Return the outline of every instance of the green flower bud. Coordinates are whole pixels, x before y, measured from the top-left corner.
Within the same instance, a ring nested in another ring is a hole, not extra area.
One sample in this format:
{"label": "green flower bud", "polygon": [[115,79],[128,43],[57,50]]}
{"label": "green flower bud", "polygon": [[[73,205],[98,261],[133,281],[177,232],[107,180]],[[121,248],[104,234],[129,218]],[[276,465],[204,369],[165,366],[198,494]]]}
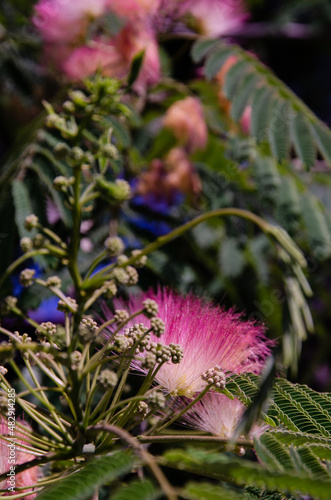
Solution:
{"label": "green flower bud", "polygon": [[33,243],[31,239],[32,238],[27,237],[23,237],[20,241],[20,246],[23,252],[26,253],[32,250],[33,248]]}
{"label": "green flower bud", "polygon": [[149,318],[153,318],[153,317],[157,316],[158,312],[158,305],[155,300],[151,299],[146,299],[143,301],[143,305],[145,309],[144,311],[144,315]]}
{"label": "green flower bud", "polygon": [[109,237],[105,240],[104,244],[108,251],[110,257],[111,256],[116,256],[121,254],[124,250],[125,246],[122,239],[118,237]]}
{"label": "green flower bud", "polygon": [[37,216],[33,214],[27,216],[24,223],[24,227],[29,231],[33,229],[34,228],[38,227],[39,223],[39,220]]}
{"label": "green flower bud", "polygon": [[111,389],[115,387],[118,381],[118,378],[116,373],[108,369],[104,369],[100,374],[97,379],[99,383],[103,389],[107,390]]}
{"label": "green flower bud", "polygon": [[35,276],[35,272],[37,271],[30,269],[24,269],[20,274],[19,278],[20,284],[24,287],[28,287],[32,285],[33,283],[33,277]]}

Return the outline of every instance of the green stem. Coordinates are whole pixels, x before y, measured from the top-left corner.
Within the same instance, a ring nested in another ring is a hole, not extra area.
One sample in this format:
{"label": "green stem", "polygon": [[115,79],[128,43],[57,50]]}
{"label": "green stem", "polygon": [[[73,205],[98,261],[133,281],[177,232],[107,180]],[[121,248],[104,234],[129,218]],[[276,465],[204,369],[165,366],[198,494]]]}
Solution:
{"label": "green stem", "polygon": [[43,227],[41,228],[43,232],[43,233],[51,238],[57,243],[59,244],[61,248],[66,249],[67,246],[58,235],[48,228]]}
{"label": "green stem", "polygon": [[[154,432],[157,428],[158,433],[170,425],[178,419],[197,403],[209,390],[211,387],[211,385],[207,385],[192,401],[179,412],[175,412],[174,416],[169,420],[168,420],[159,427],[158,426],[158,425],[150,430],[150,432]],[[148,435],[149,433],[145,434]]]}
{"label": "green stem", "polygon": [[[51,429],[47,424],[45,420],[45,417],[40,415],[40,413],[33,408],[31,406],[27,401],[18,398],[18,401],[23,410],[34,420],[47,432],[55,439],[60,443],[63,443],[63,438],[58,434]],[[53,424],[54,425],[52,422],[47,419],[48,422]]]}
{"label": "green stem", "polygon": [[97,256],[91,264],[91,265],[85,277],[84,281],[89,278],[93,271],[102,260],[107,257],[107,251],[104,250]]}
{"label": "green stem", "polygon": [[[43,405],[48,409],[55,421],[61,431],[69,443],[72,443],[73,441],[71,437],[65,428],[58,415],[55,408],[49,401],[44,390],[42,390],[40,385],[33,371],[29,361],[25,358],[25,363],[31,377],[36,387],[42,396],[44,400]],[[29,389],[30,391],[30,387],[26,387]]]}
{"label": "green stem", "polygon": [[[133,264],[137,258],[149,254],[165,244],[180,236],[187,231],[193,228],[202,222],[203,222],[216,217],[233,216],[237,216],[248,220],[254,223],[258,226],[268,235],[269,233],[270,224],[260,217],[250,211],[234,208],[226,208],[222,209],[217,209],[201,215],[184,224],[167,234],[159,237],[155,241],[148,245],[140,252],[139,256],[132,257],[122,265],[124,267]],[[107,278],[107,276],[99,277],[106,268],[99,273],[96,273],[93,277],[83,283],[82,288],[87,289],[97,287]]]}
{"label": "green stem", "polygon": [[74,283],[77,298],[81,297],[80,296],[80,288],[82,281],[78,268],[77,259],[79,249],[80,241],[81,208],[80,199],[81,166],[74,169],[75,177],[75,181],[73,187],[73,199],[72,216],[73,224],[72,235],[69,247],[69,260],[68,269],[70,273]]}
{"label": "green stem", "polygon": [[[222,445],[226,446],[230,443],[228,439],[220,438],[216,436],[206,436],[192,435],[186,434],[188,435],[175,435],[153,436],[149,436],[141,435],[137,437],[142,444],[165,443],[172,443],[188,442],[209,443],[213,443]],[[246,440],[239,440],[235,442],[237,446],[242,446],[248,448],[253,448],[253,442]]]}

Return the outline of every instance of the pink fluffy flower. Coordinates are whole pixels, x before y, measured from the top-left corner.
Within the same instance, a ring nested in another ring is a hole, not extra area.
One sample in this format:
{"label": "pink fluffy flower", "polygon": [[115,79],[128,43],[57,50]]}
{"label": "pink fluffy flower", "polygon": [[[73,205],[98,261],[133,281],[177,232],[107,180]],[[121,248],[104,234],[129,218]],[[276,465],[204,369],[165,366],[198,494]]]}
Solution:
{"label": "pink fluffy flower", "polygon": [[39,30],[44,41],[58,44],[62,44],[75,41],[80,37],[84,37],[87,28],[92,19],[96,18],[103,14],[105,10],[106,0],[81,0],[78,2],[71,0],[40,0],[35,7],[35,15],[33,19],[34,24]]}
{"label": "pink fluffy flower", "polygon": [[193,152],[199,149],[205,149],[207,142],[207,128],[201,103],[196,97],[187,97],[177,101],[169,107],[163,121],[164,126],[172,131],[177,139],[185,146],[186,146],[189,152]]}
{"label": "pink fluffy flower", "polygon": [[197,29],[201,34],[213,37],[216,36],[222,36],[231,33],[240,27],[247,18],[247,14],[242,0],[184,0],[182,10],[191,15],[197,24]]}
{"label": "pink fluffy flower", "polygon": [[[142,308],[143,299],[152,298],[157,302],[159,310],[158,316],[165,322],[165,331],[160,340],[151,334],[151,341],[157,342],[161,340],[163,344],[178,344],[182,347],[184,355],[179,364],[166,363],[161,367],[156,376],[156,380],[169,394],[190,397],[195,394],[201,392],[206,385],[201,376],[205,371],[219,364],[223,372],[229,371],[237,373],[251,372],[260,373],[266,358],[270,353],[271,342],[266,340],[263,326],[251,321],[242,321],[241,314],[225,310],[218,306],[191,295],[184,297],[176,294],[166,289],[159,289],[156,294],[150,292],[132,299],[129,304],[129,310],[133,312]],[[149,328],[149,321],[142,314],[135,318],[134,323],[142,323]],[[146,372],[137,361],[134,367],[142,372]],[[118,301],[114,307],[123,308],[123,302]]]}
{"label": "pink fluffy flower", "polygon": [[[127,75],[134,57],[141,51],[145,51],[144,62],[134,89],[142,93],[146,86],[154,84],[160,79],[160,66],[157,41],[152,26],[153,4],[147,0],[129,0],[125,1],[113,0],[83,0],[79,2],[72,0],[40,0],[35,9],[34,24],[38,29],[45,43],[45,53],[47,60],[51,60],[71,80],[76,81],[92,75],[97,71],[107,76],[118,78],[123,78]],[[89,37],[89,29],[93,20],[102,20],[103,15],[115,15],[121,18],[122,26],[116,34],[104,33]]]}
{"label": "pink fluffy flower", "polygon": [[[235,429],[242,417],[246,407],[237,399],[230,400],[227,396],[213,392],[209,392],[186,413],[183,418],[191,427],[210,433],[223,439],[230,439]],[[259,424],[252,427],[248,437],[259,436],[269,427],[265,424]]]}
{"label": "pink fluffy flower", "polygon": [[[11,436],[7,420],[0,416],[0,474],[12,470],[10,467],[25,463],[34,459],[36,457],[23,447],[27,444],[22,433],[16,428],[14,437]],[[38,467],[33,467],[15,475],[14,487],[10,480],[10,477],[1,483],[0,484],[0,488],[7,489],[13,486],[16,494],[19,491],[15,488],[27,487],[37,484],[38,474]],[[27,500],[32,500],[36,497],[37,493],[30,493],[32,489],[24,491],[28,494],[23,498]],[[3,437],[9,437],[11,442],[14,442],[15,446],[11,448],[7,440],[3,439]],[[29,433],[31,430],[30,426],[25,422],[21,422]],[[12,489],[5,495],[10,496]]]}

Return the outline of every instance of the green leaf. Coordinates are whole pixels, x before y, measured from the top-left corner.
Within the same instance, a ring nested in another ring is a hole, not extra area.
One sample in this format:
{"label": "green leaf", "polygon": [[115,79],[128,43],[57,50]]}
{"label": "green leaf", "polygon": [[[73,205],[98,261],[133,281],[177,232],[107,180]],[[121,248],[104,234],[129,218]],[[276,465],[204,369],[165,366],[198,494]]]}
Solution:
{"label": "green leaf", "polygon": [[271,89],[266,87],[262,87],[257,89],[252,100],[251,125],[251,129],[252,135],[256,138],[257,142],[262,142],[268,139],[268,131],[271,112],[272,108],[273,98],[272,99],[273,93]]}
{"label": "green leaf", "polygon": [[315,256],[319,259],[324,259],[331,254],[331,239],[329,229],[324,215],[316,199],[314,197],[307,195],[302,196],[301,201],[302,215],[311,247]]}
{"label": "green leaf", "polygon": [[299,157],[307,168],[311,167],[315,164],[316,156],[316,151],[314,143],[307,120],[305,118],[301,113],[297,113],[292,116],[290,123],[291,136],[294,144],[295,149]]}
{"label": "green leaf", "polygon": [[289,121],[290,107],[288,103],[278,99],[274,99],[271,111],[271,117],[268,129],[268,135],[272,153],[279,162],[287,158],[290,147]]}
{"label": "green leaf", "polygon": [[208,80],[211,80],[218,72],[231,54],[232,52],[231,48],[227,46],[219,46],[214,50],[213,50],[206,60],[205,69],[205,75]]}
{"label": "green leaf", "polygon": [[132,481],[128,484],[123,486],[109,497],[109,500],[151,500],[155,499],[160,496],[160,492],[156,491],[153,486],[151,482],[147,480],[141,481]]}
{"label": "green leaf", "polygon": [[193,61],[196,63],[200,62],[212,49],[218,45],[219,45],[219,40],[211,39],[206,39],[200,38],[194,43],[192,47],[191,54]]}
{"label": "green leaf", "polygon": [[253,91],[257,86],[259,81],[259,77],[254,73],[249,73],[244,76],[239,85],[239,87],[233,98],[231,109],[231,116],[235,121],[239,121],[248,103],[249,98]]}
{"label": "green leaf", "polygon": [[324,464],[315,457],[311,450],[307,447],[302,447],[298,448],[291,448],[290,450],[292,458],[295,463],[297,470],[300,474],[308,476],[312,478],[326,481],[331,479],[331,475],[329,475],[326,469]]}
{"label": "green leaf", "polygon": [[317,144],[320,152],[325,159],[330,165],[331,161],[331,134],[329,129],[322,123],[316,122],[310,123],[310,127]]}
{"label": "green leaf", "polygon": [[32,202],[30,198],[28,190],[25,184],[20,180],[14,180],[12,183],[12,192],[15,208],[15,219],[20,237],[24,237],[34,235],[36,231],[29,231],[25,229],[24,224],[26,217],[32,214],[33,212]]}
{"label": "green leaf", "polygon": [[288,472],[294,470],[294,466],[289,454],[285,447],[280,443],[272,433],[266,432],[258,438],[254,437],[254,447],[260,462],[267,466],[271,470],[283,472]]}
{"label": "green leaf", "polygon": [[[35,171],[41,181],[45,186],[47,190],[52,184],[54,177],[51,173],[51,167],[45,162],[43,158],[36,158],[32,165],[30,167],[31,170]],[[53,189],[48,192],[52,198],[62,220],[67,227],[71,227],[71,219],[69,210],[65,206],[60,194]]]}
{"label": "green leaf", "polygon": [[119,142],[124,148],[128,148],[131,144],[131,138],[129,130],[127,126],[117,118],[113,116],[109,115],[109,116],[103,118],[104,123],[106,127],[111,127],[115,136]]}
{"label": "green leaf", "polygon": [[127,84],[128,89],[130,89],[137,79],[138,77],[143,64],[145,54],[145,50],[142,50],[134,56],[133,60],[132,60],[130,69],[128,77]]}
{"label": "green leaf", "polygon": [[190,482],[185,487],[182,491],[182,496],[191,500],[230,500],[245,499],[245,497],[239,493],[235,491],[227,489],[221,486],[205,482],[198,483]]}
{"label": "green leaf", "polygon": [[259,196],[263,199],[272,199],[277,198],[279,186],[280,186],[281,180],[277,166],[275,160],[271,157],[256,156],[258,157],[255,160],[252,165],[254,175],[256,180],[258,192]]}
{"label": "green leaf", "polygon": [[62,498],[66,500],[84,500],[90,498],[97,488],[106,483],[108,483],[129,472],[132,468],[134,463],[134,459],[130,453],[120,451],[100,458],[95,459],[83,466],[78,471],[62,480],[58,480],[56,484],[41,492],[38,496],[38,500],[58,500]]}
{"label": "green leaf", "polygon": [[253,485],[264,488],[276,489],[285,493],[302,494],[307,494],[322,500],[330,500],[330,496],[331,480],[319,479],[291,471],[282,472],[269,470],[260,464],[245,460],[236,459],[223,453],[214,453],[208,450],[195,449],[191,447],[186,450],[169,450],[165,453],[163,463],[169,467],[173,467],[182,470],[216,479],[240,486]]}
{"label": "green leaf", "polygon": [[235,95],[242,78],[245,76],[249,67],[245,61],[240,61],[233,64],[227,72],[225,76],[224,91],[225,96],[229,99],[232,99]]}

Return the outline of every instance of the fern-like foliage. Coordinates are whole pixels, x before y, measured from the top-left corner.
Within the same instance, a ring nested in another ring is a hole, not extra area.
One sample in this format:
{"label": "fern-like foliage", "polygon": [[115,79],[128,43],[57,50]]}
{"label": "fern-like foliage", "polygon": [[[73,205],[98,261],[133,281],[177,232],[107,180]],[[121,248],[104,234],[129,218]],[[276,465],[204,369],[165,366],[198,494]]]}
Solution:
{"label": "fern-like foliage", "polygon": [[[248,485],[277,491],[273,494],[266,495],[266,498],[277,498],[276,492],[296,495],[307,494],[313,496],[314,499],[325,500],[329,500],[330,496],[331,478],[323,477],[315,477],[299,470],[288,470],[284,471],[267,469],[264,465],[246,460],[241,460],[224,453],[218,453],[203,449],[191,447],[185,450],[181,449],[173,449],[166,452],[164,456],[164,463],[168,466],[173,467],[193,473],[200,476],[206,476],[242,488]],[[188,498],[222,498],[217,495],[218,491],[211,488],[206,487],[205,496],[199,496],[199,488],[192,487],[192,495]],[[306,457],[305,462],[306,467],[310,463]],[[282,499],[283,495],[279,495],[277,499]],[[233,498],[230,496],[224,496],[224,498]],[[212,495],[208,496],[208,489]],[[212,496],[213,492],[217,496]]]}
{"label": "fern-like foliage", "polygon": [[57,500],[64,497],[67,500],[82,500],[90,498],[94,491],[103,484],[111,482],[130,471],[134,464],[134,457],[129,453],[120,451],[109,455],[95,459],[80,468],[80,470],[66,477],[41,493],[38,497],[39,500]]}
{"label": "fern-like foliage", "polygon": [[251,106],[251,133],[257,142],[268,142],[274,157],[280,161],[288,157],[291,145],[295,150],[297,155],[308,168],[315,164],[317,150],[331,165],[331,132],[284,83],[283,83],[265,66],[253,56],[238,46],[228,45],[222,41],[208,40],[199,40],[193,45],[192,56],[194,61],[198,62],[205,58],[205,74],[208,79],[214,78],[230,56],[235,56],[235,61],[226,73],[223,89],[225,96],[232,103],[231,110],[231,116],[235,121],[239,121],[246,107]]}

